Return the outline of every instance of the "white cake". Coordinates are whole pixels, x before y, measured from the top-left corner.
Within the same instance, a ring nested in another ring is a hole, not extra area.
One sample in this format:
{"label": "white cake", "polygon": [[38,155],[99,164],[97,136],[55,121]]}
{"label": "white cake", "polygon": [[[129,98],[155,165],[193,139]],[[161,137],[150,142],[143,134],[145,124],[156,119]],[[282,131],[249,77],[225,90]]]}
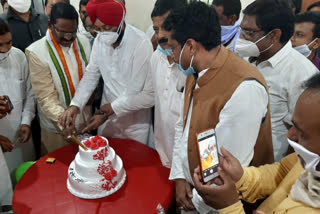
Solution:
{"label": "white cake", "polygon": [[81,198],[92,199],[105,197],[119,190],[124,183],[126,178],[126,174],[123,165],[122,160],[116,155],[114,150],[110,147],[107,139],[99,136],[95,136],[81,142],[89,149],[86,151],[79,145],[79,151],[76,155],[75,160],[70,165],[68,170],[67,189],[74,195]]}

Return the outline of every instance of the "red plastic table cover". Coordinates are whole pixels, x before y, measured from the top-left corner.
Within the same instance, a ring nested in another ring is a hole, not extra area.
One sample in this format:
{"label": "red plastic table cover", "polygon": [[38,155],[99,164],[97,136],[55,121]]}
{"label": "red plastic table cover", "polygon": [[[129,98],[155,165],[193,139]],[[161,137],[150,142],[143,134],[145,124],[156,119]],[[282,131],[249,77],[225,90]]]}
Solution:
{"label": "red plastic table cover", "polygon": [[[145,214],[150,214],[157,213],[157,207],[159,203],[166,211],[170,207],[173,197],[174,183],[168,180],[169,173],[169,169],[163,167],[156,151],[140,143],[131,140],[115,139],[108,139],[111,146],[122,160],[127,174],[127,178],[125,183],[120,190],[113,194],[104,198],[92,200],[78,198],[69,192],[66,185],[68,173],[69,164],[73,161],[78,150],[78,146],[74,144],[66,146],[51,153],[38,160],[23,176],[15,188],[13,199],[13,211],[19,214],[100,214],[104,213],[129,214],[134,213]],[[46,163],[47,157],[53,157],[57,160],[52,164]]]}

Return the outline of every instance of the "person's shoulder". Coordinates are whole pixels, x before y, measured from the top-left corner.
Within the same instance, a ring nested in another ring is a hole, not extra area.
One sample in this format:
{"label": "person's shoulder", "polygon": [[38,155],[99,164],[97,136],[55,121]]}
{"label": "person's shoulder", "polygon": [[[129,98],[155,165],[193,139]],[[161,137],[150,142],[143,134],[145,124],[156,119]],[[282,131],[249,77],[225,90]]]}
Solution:
{"label": "person's shoulder", "polygon": [[[307,73],[312,74],[318,72],[318,68],[307,58],[297,51],[295,49],[291,48],[290,53],[289,52],[290,56],[286,58],[290,61],[287,62],[291,64],[290,69],[291,70],[290,73],[295,73],[302,74],[300,73],[309,74]],[[300,71],[305,71],[303,72]]]}
{"label": "person's shoulder", "polygon": [[147,36],[144,32],[137,28],[129,24],[127,24],[127,27],[128,33],[132,34],[129,36],[133,36],[137,39],[140,39],[140,41],[149,41],[148,37]]}
{"label": "person's shoulder", "polygon": [[31,51],[33,52],[41,50],[37,48],[44,48],[41,46],[45,45],[46,41],[46,36],[44,36],[44,37],[36,41],[29,45],[26,49],[26,51]]}
{"label": "person's shoulder", "polygon": [[21,50],[17,48],[12,46],[11,51],[12,54],[14,55],[22,58],[26,56],[25,55]]}
{"label": "person's shoulder", "polygon": [[86,46],[83,48],[91,48],[90,41],[87,37],[78,33],[77,36],[77,38],[83,46],[84,45]]}

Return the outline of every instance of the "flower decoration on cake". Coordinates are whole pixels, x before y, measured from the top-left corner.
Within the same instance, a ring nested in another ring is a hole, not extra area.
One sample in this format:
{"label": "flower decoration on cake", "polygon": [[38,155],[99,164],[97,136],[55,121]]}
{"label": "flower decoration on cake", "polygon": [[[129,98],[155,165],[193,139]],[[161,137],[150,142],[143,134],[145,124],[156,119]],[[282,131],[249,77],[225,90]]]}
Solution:
{"label": "flower decoration on cake", "polygon": [[84,144],[86,147],[91,149],[92,150],[96,150],[100,148],[101,147],[107,146],[106,145],[106,141],[102,138],[100,136],[96,136],[86,141]]}

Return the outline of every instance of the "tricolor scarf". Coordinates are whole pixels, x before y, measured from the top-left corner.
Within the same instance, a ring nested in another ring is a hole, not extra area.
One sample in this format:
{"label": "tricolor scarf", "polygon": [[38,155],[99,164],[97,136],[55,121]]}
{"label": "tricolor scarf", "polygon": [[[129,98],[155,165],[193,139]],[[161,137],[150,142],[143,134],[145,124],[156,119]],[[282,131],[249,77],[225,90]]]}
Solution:
{"label": "tricolor scarf", "polygon": [[[63,52],[59,44],[55,40],[52,35],[50,28],[46,35],[46,41],[50,57],[55,67],[57,72],[60,79],[63,90],[66,106],[69,106],[71,101],[75,93],[75,89],[72,80]],[[79,39],[77,37],[73,43],[73,48],[77,63],[78,68],[79,82],[82,77],[86,67],[88,63],[83,47]]]}

